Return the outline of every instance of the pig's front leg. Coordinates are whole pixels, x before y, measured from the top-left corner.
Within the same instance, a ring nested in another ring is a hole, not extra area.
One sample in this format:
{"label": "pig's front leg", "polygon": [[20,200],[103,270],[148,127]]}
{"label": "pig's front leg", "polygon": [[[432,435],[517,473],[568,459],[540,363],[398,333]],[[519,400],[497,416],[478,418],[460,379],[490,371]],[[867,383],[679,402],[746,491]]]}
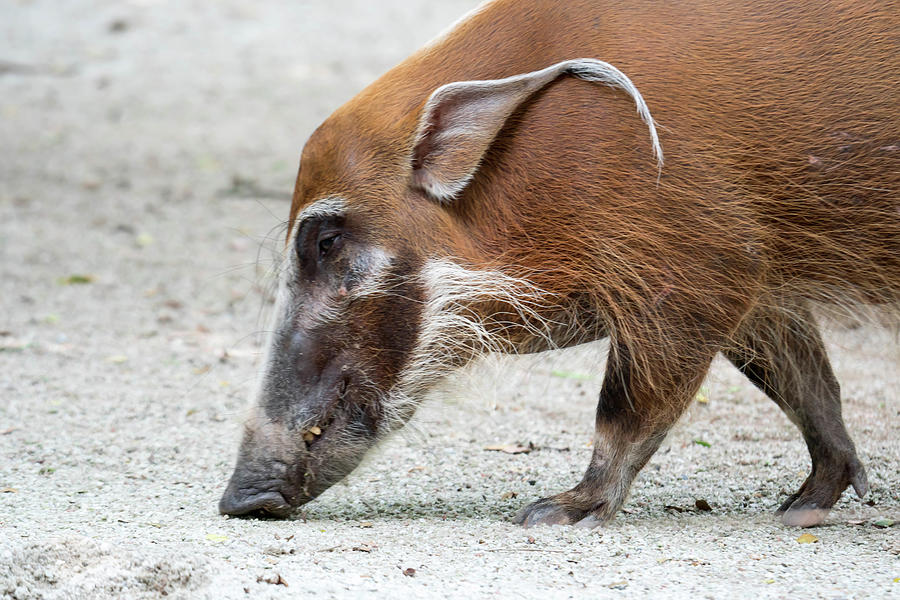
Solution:
{"label": "pig's front leg", "polygon": [[541,524],[572,524],[592,528],[610,520],[624,503],[633,480],[661,444],[669,430],[692,400],[709,367],[714,351],[708,352],[709,356],[697,357],[680,365],[679,373],[671,374],[665,383],[648,381],[642,378],[626,350],[610,356],[598,404],[592,459],[580,483],[570,490],[535,502],[521,509],[514,519],[515,523],[528,527]]}

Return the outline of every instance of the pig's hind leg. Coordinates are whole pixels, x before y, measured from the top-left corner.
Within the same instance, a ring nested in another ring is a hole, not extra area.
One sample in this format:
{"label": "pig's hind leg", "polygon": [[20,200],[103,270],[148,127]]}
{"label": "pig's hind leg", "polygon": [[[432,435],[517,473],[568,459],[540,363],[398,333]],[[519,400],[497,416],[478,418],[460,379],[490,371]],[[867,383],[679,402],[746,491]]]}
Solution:
{"label": "pig's hind leg", "polygon": [[752,315],[744,321],[735,338],[735,345],[723,353],[750,381],[770,397],[800,430],[806,442],[812,461],[811,473],[798,491],[790,496],[777,511],[786,525],[805,527],[820,524],[847,486],[851,484],[861,498],[869,491],[866,474],[842,420],[839,384],[834,376],[821,338],[813,317],[806,307],[789,310]]}

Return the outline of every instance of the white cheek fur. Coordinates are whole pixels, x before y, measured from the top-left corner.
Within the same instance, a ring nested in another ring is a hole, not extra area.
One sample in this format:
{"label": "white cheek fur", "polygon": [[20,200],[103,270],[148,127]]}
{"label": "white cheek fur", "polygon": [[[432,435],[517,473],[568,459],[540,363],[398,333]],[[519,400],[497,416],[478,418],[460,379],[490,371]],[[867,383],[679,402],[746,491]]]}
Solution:
{"label": "white cheek fur", "polygon": [[[427,395],[449,375],[475,358],[492,353],[516,353],[519,349],[509,340],[516,337],[540,340],[545,347],[552,348],[560,324],[542,316],[558,311],[553,297],[526,279],[512,276],[499,271],[470,269],[449,260],[429,260],[417,276],[425,289],[426,296],[423,306],[417,343],[396,384],[384,395],[383,402],[390,430],[400,427],[408,420]],[[510,321],[504,322],[493,320],[489,328],[480,314],[472,309],[473,304],[497,302],[511,308]]]}

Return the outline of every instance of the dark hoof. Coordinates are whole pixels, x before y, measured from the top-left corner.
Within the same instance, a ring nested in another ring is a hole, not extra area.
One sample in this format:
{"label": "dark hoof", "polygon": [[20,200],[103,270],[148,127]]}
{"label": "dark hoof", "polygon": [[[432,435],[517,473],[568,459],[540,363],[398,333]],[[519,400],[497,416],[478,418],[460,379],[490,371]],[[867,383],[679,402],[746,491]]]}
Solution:
{"label": "dark hoof", "polygon": [[859,498],[862,499],[866,496],[869,490],[869,485],[865,469],[858,460],[851,470],[850,482]]}
{"label": "dark hoof", "polygon": [[537,501],[521,509],[514,518],[513,522],[527,528],[539,525],[565,525],[580,524],[584,520],[594,518],[587,515],[587,511],[565,505],[552,498],[546,498]]}

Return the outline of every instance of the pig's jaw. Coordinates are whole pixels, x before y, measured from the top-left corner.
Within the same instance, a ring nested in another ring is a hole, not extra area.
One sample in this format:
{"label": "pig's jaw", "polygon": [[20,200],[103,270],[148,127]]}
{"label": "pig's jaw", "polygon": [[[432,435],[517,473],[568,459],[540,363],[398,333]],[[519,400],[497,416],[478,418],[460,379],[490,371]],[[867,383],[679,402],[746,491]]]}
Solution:
{"label": "pig's jaw", "polygon": [[[424,292],[416,340],[410,356],[388,391],[367,387],[357,401],[345,403],[326,419],[300,419],[289,427],[258,405],[257,414],[248,424],[235,471],[218,507],[223,514],[285,517],[297,506],[310,501],[355,469],[367,451],[381,439],[405,425],[426,396],[450,374],[485,353],[517,353],[522,345],[554,348],[553,332],[558,324],[542,315],[559,313],[552,296],[525,279],[494,270],[471,269],[447,259],[429,259],[414,275]],[[367,297],[394,293],[392,282],[378,276],[359,291]],[[286,318],[291,300],[282,290],[276,310],[276,317]],[[362,413],[377,410],[378,417],[370,431],[364,432]],[[387,265],[386,254],[378,254],[373,262]],[[497,306],[505,312],[498,315]]]}

